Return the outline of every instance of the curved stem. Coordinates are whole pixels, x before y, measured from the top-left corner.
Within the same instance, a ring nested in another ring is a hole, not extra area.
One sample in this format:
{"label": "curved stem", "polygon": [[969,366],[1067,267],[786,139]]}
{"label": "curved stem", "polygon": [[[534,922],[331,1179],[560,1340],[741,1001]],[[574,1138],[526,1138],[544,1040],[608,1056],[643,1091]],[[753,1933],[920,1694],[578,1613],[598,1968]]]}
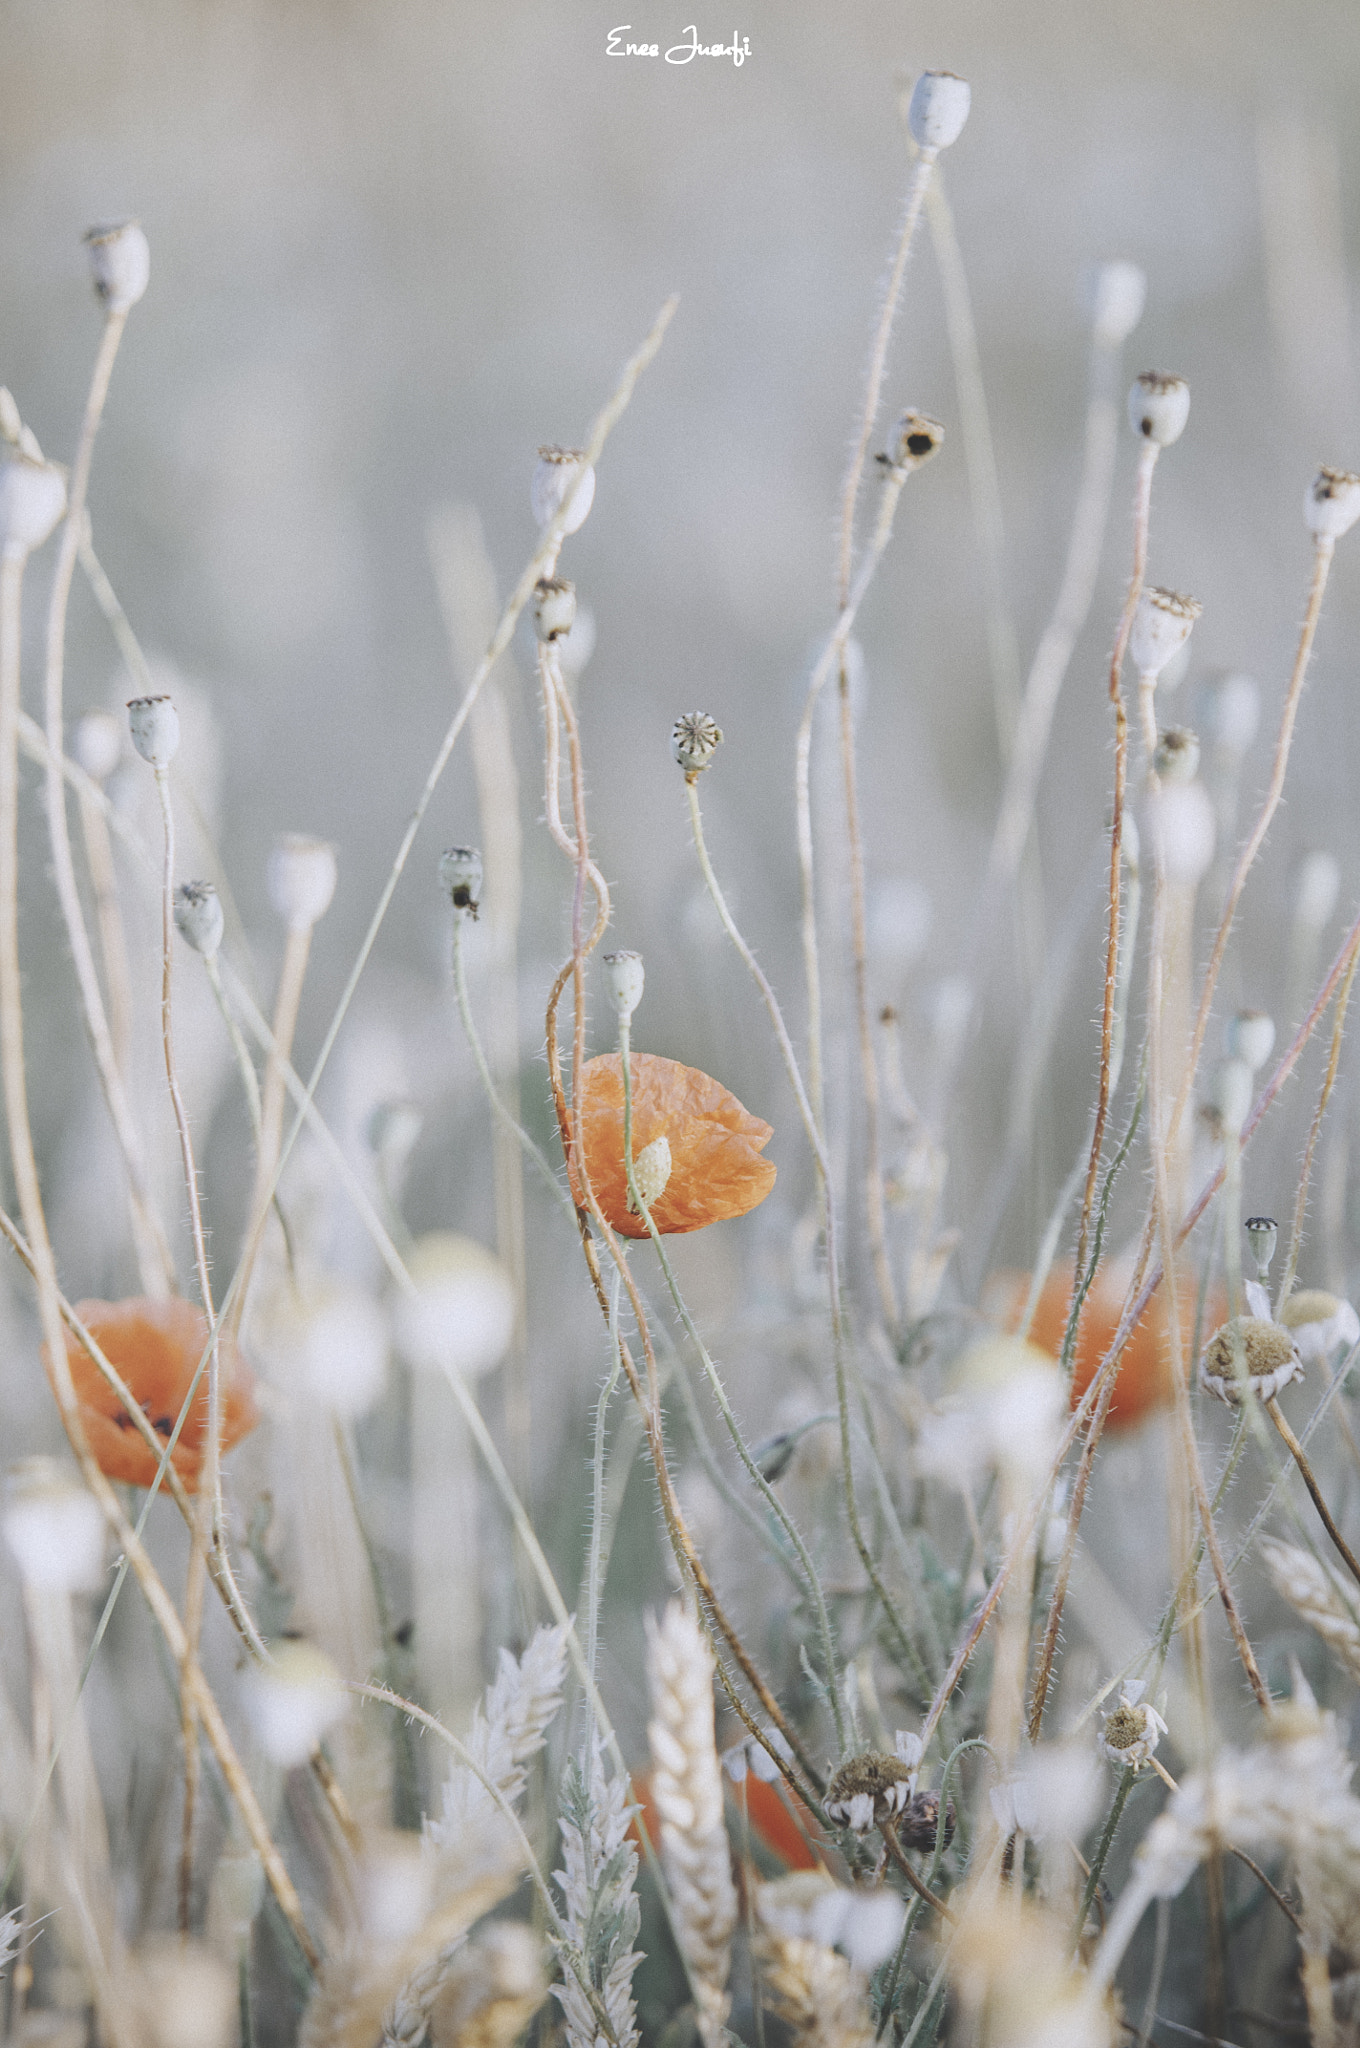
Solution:
{"label": "curved stem", "polygon": [[1278,1432],[1295,1461],[1316,1509],[1338,1554],[1355,1580],[1360,1586],[1360,1564],[1343,1538],[1330,1512],[1304,1450],[1285,1417],[1276,1397],[1272,1396],[1264,1404]]}

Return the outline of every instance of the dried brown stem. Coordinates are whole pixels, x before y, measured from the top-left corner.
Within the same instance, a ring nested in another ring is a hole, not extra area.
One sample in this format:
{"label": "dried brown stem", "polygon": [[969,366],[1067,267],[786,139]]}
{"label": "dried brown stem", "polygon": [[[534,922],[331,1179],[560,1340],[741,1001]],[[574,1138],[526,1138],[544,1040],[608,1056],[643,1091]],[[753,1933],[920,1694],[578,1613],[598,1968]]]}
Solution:
{"label": "dried brown stem", "polygon": [[1294,1459],[1318,1513],[1336,1550],[1354,1579],[1360,1586],[1360,1564],[1343,1538],[1330,1512],[1303,1447],[1285,1417],[1276,1397],[1272,1396],[1264,1404],[1278,1432]]}

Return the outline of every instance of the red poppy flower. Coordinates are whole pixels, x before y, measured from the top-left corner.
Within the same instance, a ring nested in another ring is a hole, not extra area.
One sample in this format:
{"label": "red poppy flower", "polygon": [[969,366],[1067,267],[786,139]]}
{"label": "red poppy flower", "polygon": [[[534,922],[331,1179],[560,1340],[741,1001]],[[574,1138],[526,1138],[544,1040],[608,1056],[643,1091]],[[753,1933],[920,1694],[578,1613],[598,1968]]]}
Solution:
{"label": "red poppy flower", "polygon": [[[749,1772],[741,1788],[726,1788],[733,1803],[739,1806],[744,1790],[749,1824],[758,1841],[791,1870],[825,1870],[826,1864],[818,1850],[825,1838],[813,1814],[798,1801],[796,1819],[784,1791]],[[643,1826],[654,1848],[660,1849],[660,1823],[650,1796],[650,1774],[642,1773],[633,1776],[632,1789],[638,1809],[629,1832],[640,1844],[639,1831]]]}
{"label": "red poppy flower", "polygon": [[[75,1311],[124,1381],[163,1441],[170,1437],[209,1336],[204,1312],[183,1299],[131,1298],[121,1301],[83,1300]],[[141,1486],[152,1484],[158,1461],[78,1340],[67,1332],[66,1350],[84,1427],[98,1465],[109,1478]],[[253,1428],[258,1419],[252,1374],[231,1341],[222,1339],[219,1353],[222,1415],[221,1448],[226,1451]],[[207,1428],[208,1384],[206,1368],[172,1456],[173,1465],[189,1491],[196,1490]]]}
{"label": "red poppy flower", "polygon": [[[761,1155],[773,1128],[748,1112],[732,1093],[704,1072],[657,1055],[633,1054],[630,1059],[634,1159],[661,1137],[669,1146],[670,1170],[662,1191],[647,1204],[659,1233],[686,1233],[747,1212],[766,1198],[776,1178],[776,1167]],[[587,1061],[582,1078],[582,1125],[587,1173],[600,1209],[614,1230],[633,1239],[648,1236],[644,1221],[629,1209],[623,1149],[623,1076],[618,1054]],[[585,1203],[578,1175],[570,1173],[574,1199]]]}

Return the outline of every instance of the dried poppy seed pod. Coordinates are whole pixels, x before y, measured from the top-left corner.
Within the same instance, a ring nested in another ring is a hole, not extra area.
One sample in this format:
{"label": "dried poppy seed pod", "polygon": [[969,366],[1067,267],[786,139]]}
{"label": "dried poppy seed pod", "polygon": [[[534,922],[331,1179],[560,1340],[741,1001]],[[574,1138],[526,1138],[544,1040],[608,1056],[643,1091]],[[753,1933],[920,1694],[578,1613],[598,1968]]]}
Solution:
{"label": "dried poppy seed pod", "polygon": [[1128,416],[1134,432],[1160,449],[1169,446],[1181,437],[1187,422],[1190,405],[1190,389],[1184,377],[1144,371],[1136,379],[1128,396]]}
{"label": "dried poppy seed pod", "polygon": [[634,951],[619,951],[603,957],[607,990],[616,1014],[621,1021],[629,1020],[642,999],[645,976],[642,956]]}
{"label": "dried poppy seed pod", "polygon": [[908,111],[908,123],[912,137],[919,147],[932,156],[956,141],[966,122],[970,110],[971,88],[967,82],[951,73],[927,71],[918,78],[912,93]]}
{"label": "dried poppy seed pod", "polygon": [[158,771],[167,767],[178,749],[180,734],[179,722],[173,701],[167,693],[128,700],[129,730],[133,746],[140,757]]}
{"label": "dried poppy seed pod", "polygon": [[1262,1284],[1266,1281],[1277,1243],[1278,1227],[1274,1218],[1258,1215],[1246,1219],[1244,1226],[1253,1260],[1256,1266],[1257,1278]]}
{"label": "dried poppy seed pod", "polygon": [[1304,516],[1306,525],[1318,539],[1334,541],[1347,533],[1360,517],[1360,475],[1322,466],[1305,493]]}
{"label": "dried poppy seed pod", "polygon": [[570,633],[576,617],[575,586],[570,582],[559,578],[541,579],[535,587],[534,600],[535,629],[539,641],[550,644]]}
{"label": "dried poppy seed pod", "polygon": [[1265,1013],[1244,1008],[1238,1011],[1225,1026],[1225,1049],[1230,1057],[1243,1062],[1253,1074],[1265,1065],[1274,1047],[1276,1033],[1273,1019]]}
{"label": "dried poppy seed pod", "polygon": [[268,891],[273,908],[292,931],[310,930],[326,912],[334,896],[338,875],[335,847],[331,843],[307,834],[281,834],[270,853],[267,871]]}
{"label": "dried poppy seed pod", "polygon": [[469,847],[455,846],[446,849],[440,856],[438,871],[441,884],[449,894],[456,914],[469,916],[474,922],[478,918],[483,880],[483,861],[479,850]]}
{"label": "dried poppy seed pod", "polygon": [[583,451],[548,445],[540,447],[531,483],[531,508],[539,529],[546,529],[569,496],[571,500],[563,531],[567,536],[578,531],[590,511],[595,491],[595,471],[583,462]]}
{"label": "dried poppy seed pod", "polygon": [[900,417],[896,424],[887,450],[877,458],[880,463],[894,472],[908,473],[920,467],[937,453],[945,436],[944,426],[932,417],[909,408]]}
{"label": "dried poppy seed pod", "polygon": [[1153,768],[1164,783],[1191,783],[1197,774],[1200,760],[1200,743],[1197,735],[1187,728],[1171,727],[1161,732],[1153,759]]}
{"label": "dried poppy seed pod", "polygon": [[259,1743],[272,1761],[287,1770],[305,1762],[329,1730],[345,1716],[349,1702],[339,1673],[332,1661],[314,1644],[300,1640],[286,1640],[273,1647],[271,1663],[249,1666],[243,1680],[247,1713]]}
{"label": "dried poppy seed pod", "polygon": [[15,451],[0,464],[0,551],[10,558],[24,558],[47,538],[66,511],[66,484],[63,472],[54,465],[34,460],[21,451]]}
{"label": "dried poppy seed pod", "polygon": [[181,935],[194,951],[208,959],[214,959],[219,951],[224,933],[224,912],[218,893],[211,882],[196,880],[181,884],[175,893],[174,906],[175,924]]}
{"label": "dried poppy seed pod", "polygon": [[96,227],[85,232],[84,240],[89,252],[94,284],[99,296],[111,314],[126,314],[143,296],[149,282],[150,254],[146,235],[136,221]]}
{"label": "dried poppy seed pod", "polygon": [[73,1593],[93,1589],[101,1579],[106,1527],[101,1509],[76,1472],[57,1459],[36,1455],[22,1460],[9,1471],[2,1521],[6,1541],[27,1587],[60,1593]]}
{"label": "dried poppy seed pod", "polygon": [[714,720],[706,714],[697,711],[681,715],[673,726],[671,738],[672,755],[688,779],[692,779],[709,766],[723,738],[723,733]]}
{"label": "dried poppy seed pod", "polygon": [[1156,678],[1186,642],[1203,607],[1195,598],[1154,586],[1144,589],[1139,598],[1130,633],[1129,652],[1140,676]]}
{"label": "dried poppy seed pod", "polygon": [[1145,306],[1147,285],[1146,273],[1137,265],[1126,260],[1115,260],[1101,264],[1095,274],[1092,296],[1092,323],[1096,341],[1108,347],[1117,346],[1126,340],[1139,323]]}
{"label": "dried poppy seed pod", "polygon": [[71,752],[78,765],[96,782],[103,784],[113,772],[122,758],[124,737],[122,725],[110,712],[94,711],[83,716],[78,722],[72,735]]}
{"label": "dried poppy seed pod", "polygon": [[[633,1161],[633,1177],[640,1202],[649,1210],[664,1192],[672,1173],[672,1155],[668,1139],[662,1134],[637,1153]],[[629,1208],[634,1213],[639,1213],[637,1206],[630,1197]]]}
{"label": "dried poppy seed pod", "polygon": [[1204,1389],[1230,1405],[1241,1405],[1243,1379],[1262,1401],[1272,1398],[1285,1386],[1304,1375],[1300,1352],[1289,1329],[1259,1317],[1236,1317],[1225,1324],[1213,1335],[1200,1360],[1200,1383]]}

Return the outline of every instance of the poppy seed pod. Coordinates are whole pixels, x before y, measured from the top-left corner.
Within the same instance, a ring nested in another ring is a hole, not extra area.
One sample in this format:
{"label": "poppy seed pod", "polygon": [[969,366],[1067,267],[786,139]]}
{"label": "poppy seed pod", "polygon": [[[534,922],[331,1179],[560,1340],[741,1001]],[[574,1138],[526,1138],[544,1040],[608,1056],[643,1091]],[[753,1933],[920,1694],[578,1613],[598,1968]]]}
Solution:
{"label": "poppy seed pod", "polygon": [[1130,632],[1129,652],[1141,677],[1157,677],[1186,642],[1203,607],[1195,598],[1154,586],[1144,589],[1139,598]]}
{"label": "poppy seed pod", "polygon": [[79,720],[72,735],[71,752],[78,765],[95,781],[103,784],[117,767],[122,757],[124,740],[123,727],[113,714],[103,711],[89,712]]}
{"label": "poppy seed pod", "polygon": [[1319,539],[1334,540],[1343,536],[1360,518],[1360,475],[1323,466],[1317,473],[1305,494],[1304,517],[1309,530]]}
{"label": "poppy seed pod", "polygon": [[943,424],[923,413],[910,409],[902,414],[895,426],[888,450],[879,456],[880,463],[895,471],[909,473],[921,466],[938,452],[945,436]]}
{"label": "poppy seed pod", "polygon": [[1274,1218],[1258,1215],[1246,1219],[1244,1227],[1246,1232],[1252,1257],[1256,1267],[1258,1281],[1265,1283],[1277,1244],[1278,1226]]}
{"label": "poppy seed pod", "polygon": [[338,873],[335,848],[328,842],[307,834],[281,834],[271,851],[266,872],[271,905],[292,931],[310,930],[328,910],[337,885]]}
{"label": "poppy seed pod", "polygon": [[563,531],[567,536],[578,531],[590,511],[595,491],[595,471],[583,463],[583,451],[553,446],[541,446],[531,482],[531,505],[534,518],[540,529],[546,529],[569,496],[571,501]]}
{"label": "poppy seed pod", "polygon": [[1092,298],[1092,322],[1096,340],[1107,346],[1117,346],[1127,339],[1141,320],[1146,298],[1147,278],[1143,270],[1136,264],[1122,259],[1101,264],[1095,274]]}
{"label": "poppy seed pod", "polygon": [[65,476],[57,466],[32,459],[21,451],[12,451],[0,465],[0,549],[6,556],[23,558],[44,542],[65,513],[67,500]]}
{"label": "poppy seed pod", "polygon": [[180,736],[179,722],[173,701],[169,695],[162,694],[130,700],[127,705],[130,735],[135,750],[141,758],[158,771],[167,767],[178,749]]}
{"label": "poppy seed pod", "polygon": [[475,922],[478,917],[483,879],[483,864],[480,852],[476,848],[457,846],[445,849],[439,859],[439,880],[449,895],[456,913],[469,916]]}
{"label": "poppy seed pod", "polygon": [[630,1019],[642,999],[644,987],[644,965],[641,955],[634,951],[621,951],[603,956],[608,993],[616,1014],[620,1020]]}
{"label": "poppy seed pod", "polygon": [[95,289],[111,314],[126,314],[143,296],[149,282],[150,254],[146,235],[136,221],[91,228],[83,237],[89,253]]}
{"label": "poppy seed pod", "polygon": [[1197,773],[1200,759],[1200,745],[1198,736],[1187,728],[1171,727],[1161,732],[1153,759],[1153,769],[1165,783],[1186,783],[1192,781]]}
{"label": "poppy seed pod", "polygon": [[[667,1138],[672,1167],[664,1190],[651,1207],[653,1225],[662,1234],[687,1233],[746,1213],[765,1199],[776,1179],[775,1165],[761,1156],[773,1130],[753,1115],[719,1082],[701,1071],[655,1055],[630,1054],[634,1159],[659,1137]],[[623,1145],[623,1084],[620,1058],[612,1053],[585,1063],[580,1107],[586,1166],[593,1194],[611,1228],[633,1239],[648,1235],[646,1224],[629,1209]],[[584,1207],[585,1193],[573,1164],[568,1162],[573,1198]]]}
{"label": "poppy seed pod", "polygon": [[541,579],[535,586],[534,601],[534,614],[536,634],[540,642],[551,644],[570,633],[576,617],[575,586],[570,582],[559,578]]}
{"label": "poppy seed pod", "polygon": [[927,71],[918,78],[912,93],[908,111],[908,123],[912,137],[920,148],[932,155],[955,143],[965,124],[970,110],[971,90],[967,82],[951,73]]}
{"label": "poppy seed pod", "polygon": [[684,714],[676,720],[672,730],[671,745],[673,757],[691,780],[709,766],[724,737],[721,729],[711,717],[698,711]]}
{"label": "poppy seed pod", "polygon": [[1237,1012],[1226,1024],[1224,1037],[1225,1049],[1231,1058],[1242,1061],[1252,1073],[1258,1071],[1269,1058],[1274,1046],[1276,1034],[1273,1018],[1262,1012],[1244,1009]]}
{"label": "poppy seed pod", "polygon": [[1200,1362],[1200,1382],[1204,1389],[1230,1405],[1240,1405],[1243,1378],[1263,1401],[1274,1397],[1284,1386],[1303,1376],[1302,1360],[1291,1332],[1280,1324],[1257,1317],[1237,1317],[1224,1324],[1208,1343]]}
{"label": "poppy seed pod", "polygon": [[175,924],[181,935],[193,950],[208,959],[216,958],[224,933],[224,912],[218,893],[210,881],[189,881],[179,886],[175,893],[174,906]]}
{"label": "poppy seed pod", "polygon": [[1134,432],[1160,449],[1169,446],[1179,439],[1187,423],[1190,404],[1190,389],[1184,377],[1144,371],[1135,380],[1128,397],[1128,416]]}

